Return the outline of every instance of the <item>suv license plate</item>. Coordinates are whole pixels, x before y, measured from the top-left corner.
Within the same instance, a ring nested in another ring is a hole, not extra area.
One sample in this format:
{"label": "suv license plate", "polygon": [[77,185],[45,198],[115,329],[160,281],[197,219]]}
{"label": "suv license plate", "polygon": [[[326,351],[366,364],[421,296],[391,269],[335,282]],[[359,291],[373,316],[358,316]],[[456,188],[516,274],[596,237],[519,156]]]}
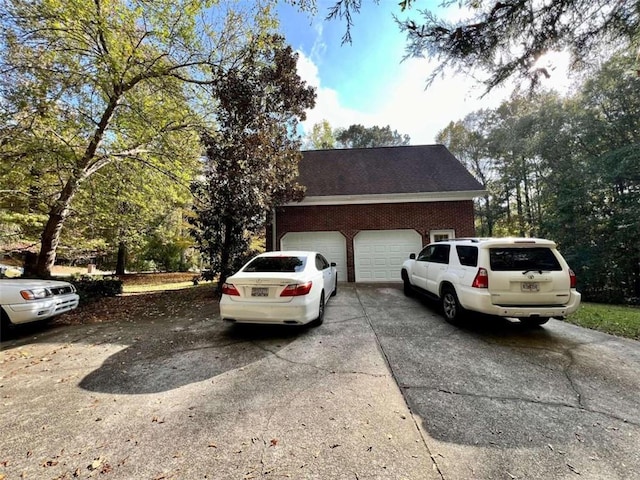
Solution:
{"label": "suv license plate", "polygon": [[254,287],[253,286],[251,295],[254,297],[267,297],[268,295],[268,288],[262,287]]}
{"label": "suv license plate", "polygon": [[521,290],[524,292],[538,292],[539,290],[539,284],[536,282],[525,282],[521,283]]}

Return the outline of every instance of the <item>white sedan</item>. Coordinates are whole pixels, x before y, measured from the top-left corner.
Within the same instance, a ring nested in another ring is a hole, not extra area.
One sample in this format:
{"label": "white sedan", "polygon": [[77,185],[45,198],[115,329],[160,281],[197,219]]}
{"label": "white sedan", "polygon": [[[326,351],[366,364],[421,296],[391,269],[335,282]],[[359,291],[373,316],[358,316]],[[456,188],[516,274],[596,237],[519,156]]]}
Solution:
{"label": "white sedan", "polygon": [[319,326],[323,321],[325,305],[329,298],[337,293],[337,279],[336,264],[328,262],[324,256],[316,252],[302,251],[279,251],[260,254],[247,263],[236,273],[228,278],[223,286],[220,307],[221,318],[227,322],[250,323],[264,323],[305,324],[312,322]]}

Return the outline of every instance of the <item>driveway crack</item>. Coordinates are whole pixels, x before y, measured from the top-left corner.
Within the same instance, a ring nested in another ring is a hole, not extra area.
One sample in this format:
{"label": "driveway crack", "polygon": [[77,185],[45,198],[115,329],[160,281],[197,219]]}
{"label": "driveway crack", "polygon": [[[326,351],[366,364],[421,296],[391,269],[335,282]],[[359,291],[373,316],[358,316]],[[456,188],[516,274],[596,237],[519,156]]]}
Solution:
{"label": "driveway crack", "polygon": [[[488,395],[466,392],[459,392],[441,388],[437,388],[435,391],[442,393],[459,396],[511,402],[519,402],[537,405],[567,408],[596,414],[604,416],[633,426],[640,427],[640,423],[606,412],[584,406],[580,404],[577,405],[565,402],[557,402],[543,401],[519,397],[499,396]],[[401,389],[413,389],[420,388],[431,389],[428,387],[421,387],[402,385]]]}

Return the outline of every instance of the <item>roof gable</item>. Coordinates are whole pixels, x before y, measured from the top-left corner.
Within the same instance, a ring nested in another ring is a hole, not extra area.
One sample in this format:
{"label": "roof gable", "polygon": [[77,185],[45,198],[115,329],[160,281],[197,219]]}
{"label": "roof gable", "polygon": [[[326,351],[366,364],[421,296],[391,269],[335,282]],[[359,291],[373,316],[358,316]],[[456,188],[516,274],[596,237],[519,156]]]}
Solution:
{"label": "roof gable", "polygon": [[321,150],[304,151],[299,167],[298,182],[306,187],[306,197],[370,195],[436,193],[445,192],[477,192],[483,190],[482,186],[450,152],[444,145],[423,145],[418,146],[383,147],[373,148]]}

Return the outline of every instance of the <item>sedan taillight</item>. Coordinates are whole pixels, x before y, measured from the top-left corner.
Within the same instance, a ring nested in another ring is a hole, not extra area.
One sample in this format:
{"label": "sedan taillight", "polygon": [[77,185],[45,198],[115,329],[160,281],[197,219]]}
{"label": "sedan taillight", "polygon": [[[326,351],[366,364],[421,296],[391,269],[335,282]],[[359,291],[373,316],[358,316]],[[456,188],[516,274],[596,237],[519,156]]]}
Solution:
{"label": "sedan taillight", "polygon": [[232,284],[228,283],[224,283],[222,287],[222,294],[224,294],[232,296],[240,296],[240,294],[236,287]]}
{"label": "sedan taillight", "polygon": [[576,288],[577,284],[577,279],[576,275],[572,269],[569,269],[570,283],[570,288]]}
{"label": "sedan taillight", "polygon": [[477,273],[473,281],[471,286],[474,288],[489,288],[489,279],[487,270],[484,268],[479,268]]}
{"label": "sedan taillight", "polygon": [[296,284],[291,284],[287,285],[280,295],[281,297],[296,296],[300,296],[307,295],[310,291],[312,286],[312,282],[310,280],[309,282]]}

